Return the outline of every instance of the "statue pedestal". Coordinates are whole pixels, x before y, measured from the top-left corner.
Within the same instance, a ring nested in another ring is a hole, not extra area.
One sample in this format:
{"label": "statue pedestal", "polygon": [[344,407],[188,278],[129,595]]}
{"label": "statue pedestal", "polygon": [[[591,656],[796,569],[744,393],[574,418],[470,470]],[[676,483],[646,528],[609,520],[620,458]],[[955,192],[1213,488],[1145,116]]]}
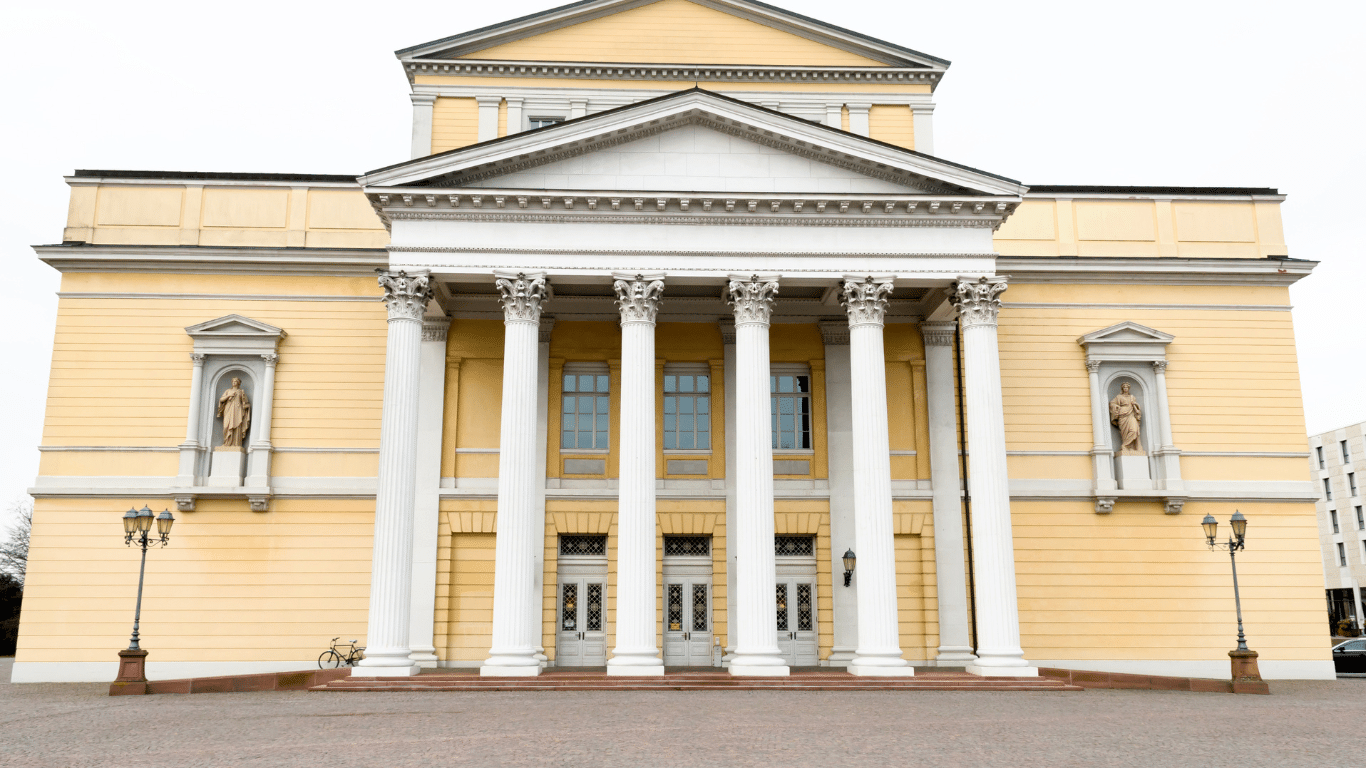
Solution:
{"label": "statue pedestal", "polygon": [[1115,473],[1120,490],[1149,490],[1153,488],[1148,457],[1141,455],[1123,455],[1115,457]]}
{"label": "statue pedestal", "polygon": [[241,446],[220,446],[213,449],[210,475],[207,480],[207,485],[211,487],[242,487],[246,458],[246,454]]}

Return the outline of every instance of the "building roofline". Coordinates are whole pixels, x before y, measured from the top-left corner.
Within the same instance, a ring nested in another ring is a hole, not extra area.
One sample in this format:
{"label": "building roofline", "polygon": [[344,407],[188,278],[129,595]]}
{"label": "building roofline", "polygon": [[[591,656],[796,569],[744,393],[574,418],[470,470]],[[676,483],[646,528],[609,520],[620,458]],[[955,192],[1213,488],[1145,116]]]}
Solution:
{"label": "building roofline", "polygon": [[340,183],[356,183],[357,175],[229,172],[158,171],[144,170],[112,170],[76,169],[70,178],[144,179],[224,181],[315,182]]}
{"label": "building roofline", "polygon": [[1065,194],[1072,193],[1158,195],[1166,194],[1189,195],[1238,195],[1261,196],[1281,196],[1280,192],[1275,188],[1229,187],[1144,186],[1102,185],[1029,185],[1030,194]]}

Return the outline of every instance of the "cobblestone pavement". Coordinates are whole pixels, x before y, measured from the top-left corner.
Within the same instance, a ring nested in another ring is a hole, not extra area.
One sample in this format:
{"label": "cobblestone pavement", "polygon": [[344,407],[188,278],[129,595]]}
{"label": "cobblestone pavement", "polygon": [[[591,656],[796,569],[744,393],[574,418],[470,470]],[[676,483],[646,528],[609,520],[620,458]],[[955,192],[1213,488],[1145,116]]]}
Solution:
{"label": "cobblestone pavement", "polygon": [[[671,766],[819,766],[996,766],[1285,767],[1348,764],[1366,748],[1366,680],[1273,683],[1273,696],[1094,690],[1081,693],[830,692],[352,693],[253,693],[109,698],[106,684],[0,684],[0,764],[8,768],[55,767],[324,766],[328,768],[403,768],[409,766]],[[0,680],[9,680],[8,664],[0,660]]]}

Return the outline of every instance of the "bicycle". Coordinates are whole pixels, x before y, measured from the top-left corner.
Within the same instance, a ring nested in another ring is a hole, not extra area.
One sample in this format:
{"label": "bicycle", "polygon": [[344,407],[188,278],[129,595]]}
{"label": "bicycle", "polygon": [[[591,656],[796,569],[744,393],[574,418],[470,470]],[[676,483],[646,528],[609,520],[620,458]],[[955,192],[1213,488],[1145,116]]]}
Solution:
{"label": "bicycle", "polygon": [[[364,647],[356,646],[357,640],[353,639],[349,645],[346,644],[339,646],[337,642],[340,638],[335,636],[331,642],[331,647],[320,655],[318,662],[320,669],[334,669],[343,666],[355,666],[357,662],[364,658]],[[350,649],[344,654],[338,649]]]}

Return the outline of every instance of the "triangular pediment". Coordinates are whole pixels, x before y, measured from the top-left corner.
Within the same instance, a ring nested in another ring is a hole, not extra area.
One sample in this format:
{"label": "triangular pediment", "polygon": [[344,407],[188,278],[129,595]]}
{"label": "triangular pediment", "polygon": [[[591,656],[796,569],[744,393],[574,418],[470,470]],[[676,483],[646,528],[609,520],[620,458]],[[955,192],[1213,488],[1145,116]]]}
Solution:
{"label": "triangular pediment", "polygon": [[751,0],[585,0],[398,51],[400,60],[473,59],[507,61],[545,61],[796,66],[921,67],[943,71],[949,63],[938,58]]}
{"label": "triangular pediment", "polygon": [[543,190],[615,190],[833,194],[1022,195],[1027,189],[1018,182],[700,89],[691,89],[529,132],[516,134],[373,171],[359,179],[367,188],[493,188]]}
{"label": "triangular pediment", "polygon": [[232,314],[185,328],[187,334],[196,339],[257,338],[265,339],[270,338],[279,339],[287,335],[285,331],[274,326],[236,314]]}
{"label": "triangular pediment", "polygon": [[1126,321],[1085,335],[1078,339],[1078,343],[1087,347],[1096,344],[1143,344],[1166,345],[1174,341],[1174,336],[1130,321]]}

